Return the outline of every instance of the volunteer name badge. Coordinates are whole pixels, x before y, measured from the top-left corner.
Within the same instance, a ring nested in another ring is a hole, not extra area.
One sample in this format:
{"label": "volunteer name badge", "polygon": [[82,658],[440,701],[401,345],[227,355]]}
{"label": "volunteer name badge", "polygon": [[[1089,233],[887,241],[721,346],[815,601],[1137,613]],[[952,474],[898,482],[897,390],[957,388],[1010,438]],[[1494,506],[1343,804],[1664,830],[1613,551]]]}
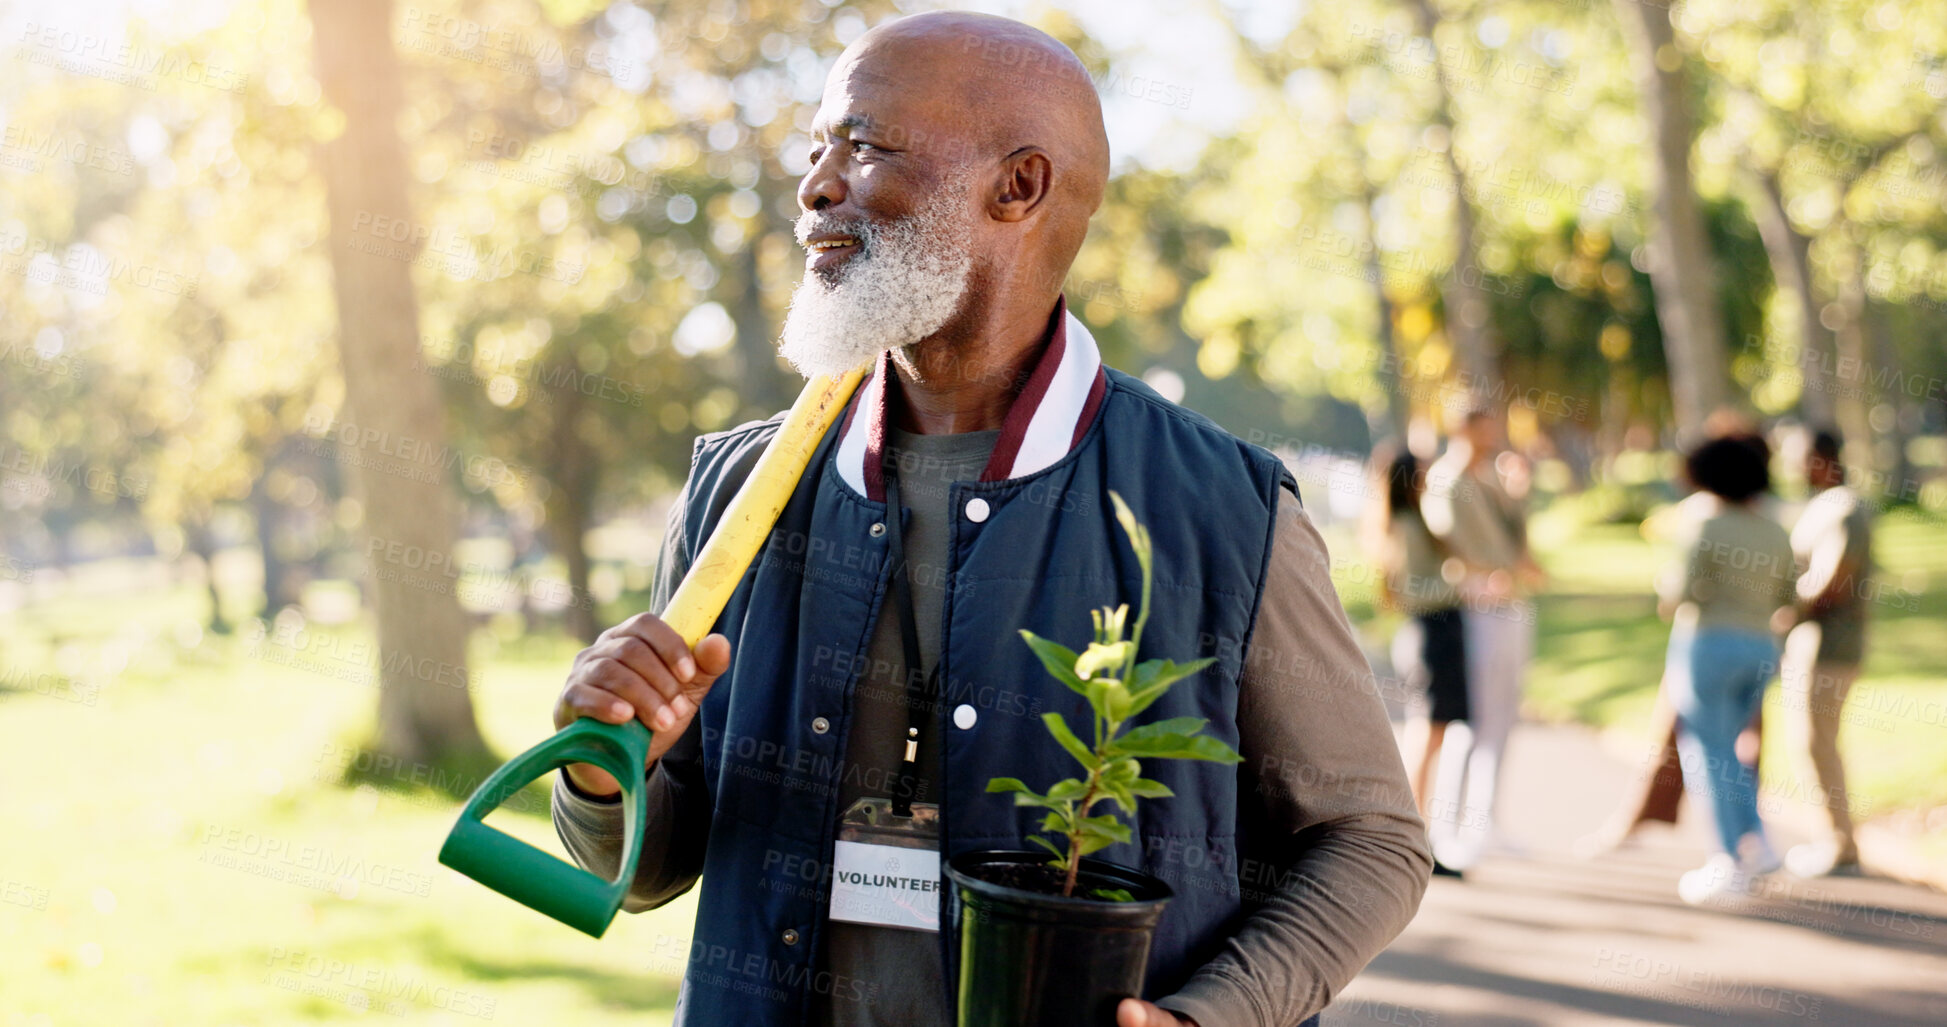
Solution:
{"label": "volunteer name badge", "polygon": [[939,931],[942,882],[938,844],[938,806],[929,804],[913,804],[910,818],[892,813],[890,799],[864,798],[845,812],[835,844],[829,917],[835,921],[908,930]]}

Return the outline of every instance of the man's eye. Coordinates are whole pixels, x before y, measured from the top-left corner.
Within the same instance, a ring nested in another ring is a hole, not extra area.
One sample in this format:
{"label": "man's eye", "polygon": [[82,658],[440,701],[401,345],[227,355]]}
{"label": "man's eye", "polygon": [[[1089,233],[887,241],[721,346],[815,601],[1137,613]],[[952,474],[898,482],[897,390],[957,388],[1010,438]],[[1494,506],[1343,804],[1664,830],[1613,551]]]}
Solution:
{"label": "man's eye", "polygon": [[[881,148],[871,143],[860,140],[848,140],[854,153],[873,152],[883,152]],[[821,145],[812,148],[808,155],[808,162],[814,165],[818,163],[826,153],[826,147]]]}

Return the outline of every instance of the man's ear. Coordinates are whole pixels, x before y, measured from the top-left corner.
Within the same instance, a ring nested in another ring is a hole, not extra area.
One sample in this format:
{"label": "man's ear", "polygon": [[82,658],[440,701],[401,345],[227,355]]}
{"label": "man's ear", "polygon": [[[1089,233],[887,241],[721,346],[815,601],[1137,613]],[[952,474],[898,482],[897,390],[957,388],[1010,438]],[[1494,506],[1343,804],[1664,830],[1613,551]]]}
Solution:
{"label": "man's ear", "polygon": [[989,212],[994,219],[1005,222],[1018,222],[1026,219],[1050,197],[1053,184],[1053,167],[1047,151],[1038,146],[1026,146],[1012,153],[1002,160],[999,170],[998,189],[989,203]]}

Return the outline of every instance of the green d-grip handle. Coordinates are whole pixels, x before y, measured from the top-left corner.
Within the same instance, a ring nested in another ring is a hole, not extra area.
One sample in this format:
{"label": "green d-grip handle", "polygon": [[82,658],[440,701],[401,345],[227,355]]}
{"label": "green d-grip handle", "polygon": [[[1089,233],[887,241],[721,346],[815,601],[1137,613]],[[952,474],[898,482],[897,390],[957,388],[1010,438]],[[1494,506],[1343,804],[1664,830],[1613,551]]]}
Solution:
{"label": "green d-grip handle", "polygon": [[[638,719],[616,726],[584,717],[495,771],[472,796],[441,850],[438,861],[533,909],[599,939],[624,902],[641,853],[646,812],[645,765],[652,734]],[[809,381],[660,614],[692,649],[704,638],[760,550],[819,443],[865,375],[863,368],[837,376],[818,376]],[[599,766],[623,785],[624,846],[615,880],[609,881],[483,824],[484,817],[528,784],[558,767],[579,762]]]}
{"label": "green d-grip handle", "polygon": [[[619,910],[634,877],[642,846],[642,828],[646,813],[645,764],[652,733],[637,719],[617,726],[584,717],[496,770],[473,794],[439,853],[439,862],[535,910],[594,937],[601,937]],[[570,763],[589,763],[606,771],[622,785],[623,848],[616,878],[611,882],[485,824],[484,817],[532,782]]]}

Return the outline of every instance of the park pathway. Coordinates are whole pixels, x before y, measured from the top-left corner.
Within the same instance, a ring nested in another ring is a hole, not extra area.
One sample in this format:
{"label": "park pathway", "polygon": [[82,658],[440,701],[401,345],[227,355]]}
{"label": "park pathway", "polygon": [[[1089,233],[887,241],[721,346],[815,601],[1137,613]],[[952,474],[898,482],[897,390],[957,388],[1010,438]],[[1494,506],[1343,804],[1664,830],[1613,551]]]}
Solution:
{"label": "park pathway", "polygon": [[[1573,843],[1605,820],[1629,785],[1629,770],[1590,732],[1580,728],[1523,725],[1512,740],[1503,797],[1505,831],[1519,853],[1486,859],[1461,882],[1436,877],[1414,923],[1325,1011],[1324,1024],[1430,1027],[1807,1024],[1870,1027],[1947,1026],[1947,896],[1921,887],[1876,878],[1802,881],[1782,873],[1768,879],[1760,894],[1732,909],[1688,908],[1674,895],[1677,876],[1703,859],[1706,824],[1686,801],[1684,819],[1675,829],[1653,828],[1640,845],[1589,861],[1572,855]],[[1774,819],[1773,834],[1782,846],[1806,839],[1807,819]]]}

